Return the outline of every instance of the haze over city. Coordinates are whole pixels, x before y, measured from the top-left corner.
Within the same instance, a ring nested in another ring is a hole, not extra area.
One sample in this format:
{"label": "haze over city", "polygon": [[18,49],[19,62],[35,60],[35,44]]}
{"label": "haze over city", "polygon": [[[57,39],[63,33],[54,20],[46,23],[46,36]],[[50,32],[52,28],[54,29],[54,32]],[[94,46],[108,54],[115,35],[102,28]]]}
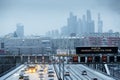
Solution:
{"label": "haze over city", "polygon": [[111,29],[115,32],[120,32],[120,26],[119,28],[120,22],[119,24],[120,13],[120,9],[119,11],[120,5],[119,7],[120,1],[118,0],[97,0],[90,0],[92,1],[84,0],[59,0],[61,1],[53,0],[46,0],[48,1],[42,0],[0,0],[0,36],[3,35],[13,32],[16,30],[16,24],[18,23],[22,23],[24,26],[25,35],[29,35],[33,34],[42,35],[46,33],[47,31],[55,29],[61,30],[59,29],[67,24],[67,18],[69,17],[69,13],[72,12],[74,12],[72,13],[78,17],[76,18],[81,18],[82,16],[82,15],[86,14],[87,9],[91,10],[92,19],[95,21],[95,32],[97,32],[97,21],[98,13],[102,14],[101,15],[101,19],[103,20],[103,32],[106,32]]}
{"label": "haze over city", "polygon": [[120,0],[0,0],[0,80],[120,80]]}

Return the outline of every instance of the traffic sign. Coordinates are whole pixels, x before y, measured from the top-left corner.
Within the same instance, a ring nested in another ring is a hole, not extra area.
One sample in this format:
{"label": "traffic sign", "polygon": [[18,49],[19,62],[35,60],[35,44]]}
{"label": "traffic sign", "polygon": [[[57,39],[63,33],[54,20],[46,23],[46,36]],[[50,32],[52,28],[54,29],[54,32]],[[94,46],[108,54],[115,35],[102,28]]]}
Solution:
{"label": "traffic sign", "polygon": [[78,62],[78,56],[73,56],[73,62]]}
{"label": "traffic sign", "polygon": [[76,54],[114,54],[118,53],[118,47],[76,47]]}
{"label": "traffic sign", "polygon": [[102,62],[107,62],[107,56],[102,56]]}
{"label": "traffic sign", "polygon": [[95,64],[96,63],[100,63],[101,61],[100,60],[100,56],[95,56],[94,59]]}
{"label": "traffic sign", "polygon": [[120,64],[120,56],[116,56],[116,62],[119,62]]}
{"label": "traffic sign", "polygon": [[88,56],[87,59],[87,60],[88,63],[92,63],[93,61],[93,57],[92,56]]}
{"label": "traffic sign", "polygon": [[115,57],[113,56],[109,56],[109,62],[111,63],[115,62]]}
{"label": "traffic sign", "polygon": [[80,57],[80,62],[85,63],[85,56],[81,56],[83,57]]}

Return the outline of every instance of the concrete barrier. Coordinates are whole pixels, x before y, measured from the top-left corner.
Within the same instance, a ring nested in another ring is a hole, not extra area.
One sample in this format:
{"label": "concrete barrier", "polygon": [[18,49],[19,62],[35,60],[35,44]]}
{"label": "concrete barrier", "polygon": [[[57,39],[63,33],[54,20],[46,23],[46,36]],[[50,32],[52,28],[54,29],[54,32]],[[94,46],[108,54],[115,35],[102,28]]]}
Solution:
{"label": "concrete barrier", "polygon": [[10,72],[5,75],[0,77],[0,80],[5,80],[12,75],[19,70],[24,67],[24,65],[20,65],[20,66]]}

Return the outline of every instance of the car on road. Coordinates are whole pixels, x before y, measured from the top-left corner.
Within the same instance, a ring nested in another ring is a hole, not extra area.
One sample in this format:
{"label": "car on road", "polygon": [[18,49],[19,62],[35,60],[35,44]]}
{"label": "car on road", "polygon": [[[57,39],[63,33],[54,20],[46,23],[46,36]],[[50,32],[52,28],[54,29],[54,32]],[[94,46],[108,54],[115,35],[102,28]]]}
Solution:
{"label": "car on road", "polygon": [[43,72],[45,70],[41,69],[40,68],[39,72]]}
{"label": "car on road", "polygon": [[92,80],[99,80],[97,78],[93,78]]}
{"label": "car on road", "polygon": [[28,70],[27,66],[24,70],[27,71],[28,71]]}
{"label": "car on road", "polygon": [[40,80],[44,80],[44,75],[40,75]]}
{"label": "car on road", "polygon": [[82,75],[87,75],[87,71],[85,70],[83,70],[82,73]]}
{"label": "car on road", "polygon": [[42,73],[38,74],[41,75],[45,75]]}
{"label": "car on road", "polygon": [[44,70],[42,69],[40,69],[39,72],[39,74],[44,74]]}
{"label": "car on road", "polygon": [[48,77],[54,77],[54,74],[48,74]]}
{"label": "car on road", "polygon": [[50,70],[54,70],[52,68],[48,68],[48,72]]}
{"label": "car on road", "polygon": [[48,73],[49,74],[54,74],[54,71],[53,70],[49,70]]}
{"label": "car on road", "polygon": [[50,78],[52,79],[48,79],[50,80],[54,80],[54,78]]}
{"label": "car on road", "polygon": [[70,76],[70,73],[69,72],[65,72],[64,75],[65,76]]}
{"label": "car on road", "polygon": [[19,76],[23,76],[25,73],[24,69],[23,71],[22,69],[19,75]]}
{"label": "car on road", "polygon": [[23,80],[23,76],[19,76],[19,80]]}
{"label": "car on road", "polygon": [[23,80],[29,80],[29,76],[26,74],[23,76]]}
{"label": "car on road", "polygon": [[40,80],[46,80],[44,78],[40,78]]}

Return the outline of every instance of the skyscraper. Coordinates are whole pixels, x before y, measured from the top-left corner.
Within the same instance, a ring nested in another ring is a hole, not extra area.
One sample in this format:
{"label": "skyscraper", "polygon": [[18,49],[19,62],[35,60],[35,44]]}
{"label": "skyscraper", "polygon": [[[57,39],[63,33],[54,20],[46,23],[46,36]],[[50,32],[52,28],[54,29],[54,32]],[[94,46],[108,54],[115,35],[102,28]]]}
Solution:
{"label": "skyscraper", "polygon": [[87,10],[87,22],[91,22],[91,14],[90,10]]}
{"label": "skyscraper", "polygon": [[61,34],[63,35],[67,35],[68,36],[72,34],[77,34],[75,35],[84,34],[94,33],[95,31],[95,27],[94,20],[92,20],[92,18],[90,10],[87,10],[86,15],[83,15],[81,19],[79,19],[81,18],[77,19],[77,16],[73,15],[73,13],[71,12],[68,19],[67,20],[67,26],[62,27],[61,30]]}
{"label": "skyscraper", "polygon": [[95,31],[94,21],[93,21],[91,17],[91,13],[90,10],[87,10],[87,33],[94,33]]}
{"label": "skyscraper", "polygon": [[68,31],[68,33],[69,35],[73,33],[75,33],[76,35],[77,31],[77,27],[78,25],[77,20],[77,16],[74,16],[72,12],[71,11],[70,16],[67,20],[67,25],[69,33]]}
{"label": "skyscraper", "polygon": [[87,33],[87,25],[86,16],[84,14],[82,17],[82,33]]}
{"label": "skyscraper", "polygon": [[64,36],[68,36],[69,35],[68,32],[68,27],[67,26],[63,26],[61,29],[61,35]]}
{"label": "skyscraper", "polygon": [[17,27],[16,31],[17,37],[24,37],[24,25],[20,23],[19,23],[15,26]]}
{"label": "skyscraper", "polygon": [[77,34],[82,34],[83,32],[82,21],[79,17],[78,21]]}
{"label": "skyscraper", "polygon": [[103,31],[102,30],[103,26],[103,22],[100,17],[100,13],[98,13],[98,33],[102,33]]}

